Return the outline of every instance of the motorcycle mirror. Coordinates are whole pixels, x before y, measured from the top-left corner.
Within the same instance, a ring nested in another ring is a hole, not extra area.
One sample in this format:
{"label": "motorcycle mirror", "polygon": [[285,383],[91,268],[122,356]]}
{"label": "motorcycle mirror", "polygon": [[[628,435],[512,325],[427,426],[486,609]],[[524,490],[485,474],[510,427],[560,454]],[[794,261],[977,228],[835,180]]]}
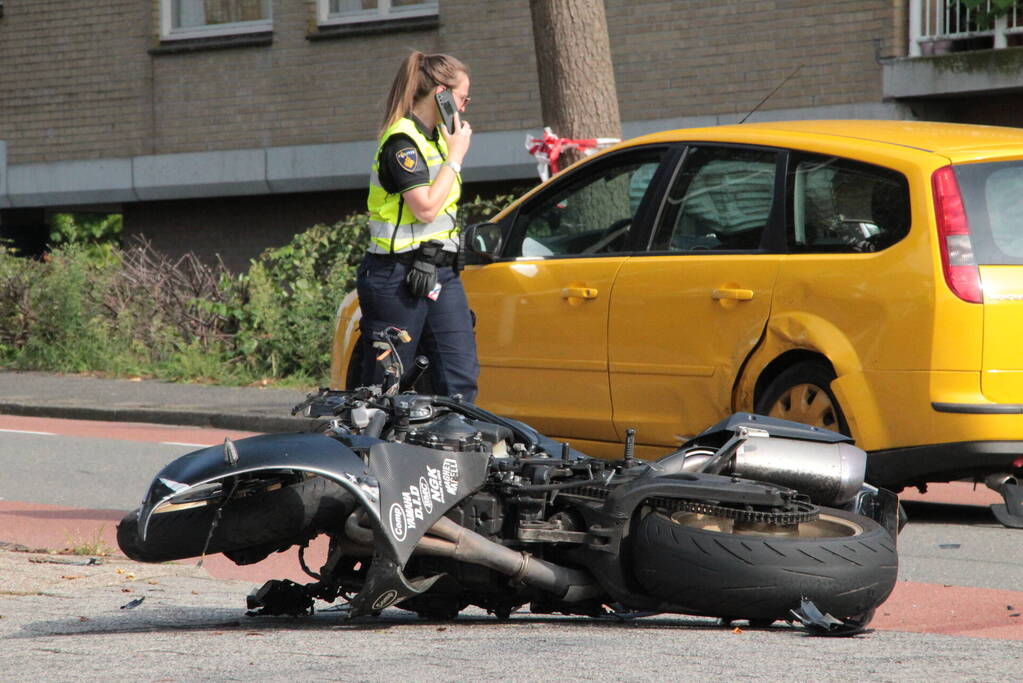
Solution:
{"label": "motorcycle mirror", "polygon": [[469,253],[481,258],[486,262],[493,262],[497,257],[503,245],[503,231],[500,225],[493,223],[485,222],[471,225],[463,232],[464,242],[464,249]]}

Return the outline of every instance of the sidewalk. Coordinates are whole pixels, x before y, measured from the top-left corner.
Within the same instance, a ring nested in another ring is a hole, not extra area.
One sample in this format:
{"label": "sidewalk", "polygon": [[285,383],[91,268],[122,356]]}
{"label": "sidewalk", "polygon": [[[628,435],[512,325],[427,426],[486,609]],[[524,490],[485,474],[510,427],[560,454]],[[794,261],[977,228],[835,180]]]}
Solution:
{"label": "sidewalk", "polygon": [[308,419],[291,416],[291,408],[305,398],[305,392],[287,389],[240,387],[172,383],[153,380],[138,381],[36,372],[0,371],[0,414],[71,419],[85,419],[199,426],[259,432],[304,431],[308,426]]}

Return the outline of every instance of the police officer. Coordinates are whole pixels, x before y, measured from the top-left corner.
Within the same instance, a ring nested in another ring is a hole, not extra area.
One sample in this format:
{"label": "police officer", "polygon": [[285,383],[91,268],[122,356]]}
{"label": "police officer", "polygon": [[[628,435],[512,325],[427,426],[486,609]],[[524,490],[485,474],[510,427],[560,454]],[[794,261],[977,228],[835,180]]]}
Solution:
{"label": "police officer", "polygon": [[[382,378],[371,343],[374,333],[391,326],[407,330],[413,341],[399,348],[405,368],[409,368],[417,350],[430,358],[434,389],[438,394],[459,395],[470,402],[476,398],[479,367],[469,305],[455,265],[460,242],[455,221],[461,189],[461,165],[470,145],[472,128],[459,117],[470,100],[468,67],[449,55],[413,52],[404,60],[392,84],[372,169],[368,201],[370,236],[369,250],[357,272],[357,287],[362,315],[360,326],[363,343],[362,384],[379,384]],[[449,90],[457,112],[452,133],[443,125],[436,94]]]}

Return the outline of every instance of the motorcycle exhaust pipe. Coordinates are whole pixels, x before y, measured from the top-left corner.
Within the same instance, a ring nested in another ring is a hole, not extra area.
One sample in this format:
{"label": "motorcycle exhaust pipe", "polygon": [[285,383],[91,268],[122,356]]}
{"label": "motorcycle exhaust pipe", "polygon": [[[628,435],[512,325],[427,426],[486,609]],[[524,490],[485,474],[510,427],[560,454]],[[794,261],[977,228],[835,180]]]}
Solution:
{"label": "motorcycle exhaust pipe", "polygon": [[867,453],[849,443],[826,443],[779,438],[749,437],[737,448],[731,473],[745,478],[773,483],[806,493],[815,503],[836,506],[841,505],[853,499],[864,483]]}
{"label": "motorcycle exhaust pipe", "polygon": [[[443,516],[428,531],[445,539],[451,547],[451,557],[457,560],[485,566],[531,586],[550,592],[566,602],[577,602],[603,594],[602,590],[586,572],[560,566],[537,558],[525,552],[516,551],[489,540]],[[441,549],[433,540],[425,537],[420,543],[432,549]]]}
{"label": "motorcycle exhaust pipe", "polygon": [[[489,540],[443,516],[427,531],[435,536],[425,536],[418,542],[415,552],[449,558],[468,563],[485,566],[531,586],[550,592],[566,602],[576,602],[601,595],[603,591],[586,572],[564,567],[536,558],[525,552],[516,551]],[[356,511],[346,520],[345,532],[349,539],[365,548],[373,545],[373,531],[360,523],[360,512]]]}

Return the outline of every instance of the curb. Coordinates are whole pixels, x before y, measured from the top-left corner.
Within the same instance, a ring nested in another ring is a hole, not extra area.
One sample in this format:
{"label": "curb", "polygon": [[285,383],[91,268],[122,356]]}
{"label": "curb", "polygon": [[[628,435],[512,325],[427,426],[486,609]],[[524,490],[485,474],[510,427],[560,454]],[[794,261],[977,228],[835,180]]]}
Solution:
{"label": "curb", "polygon": [[287,416],[267,416],[246,414],[135,408],[127,409],[78,406],[39,405],[8,403],[0,403],[0,414],[21,416],[120,422],[134,422],[204,427],[266,433],[306,432],[315,422],[307,418]]}

